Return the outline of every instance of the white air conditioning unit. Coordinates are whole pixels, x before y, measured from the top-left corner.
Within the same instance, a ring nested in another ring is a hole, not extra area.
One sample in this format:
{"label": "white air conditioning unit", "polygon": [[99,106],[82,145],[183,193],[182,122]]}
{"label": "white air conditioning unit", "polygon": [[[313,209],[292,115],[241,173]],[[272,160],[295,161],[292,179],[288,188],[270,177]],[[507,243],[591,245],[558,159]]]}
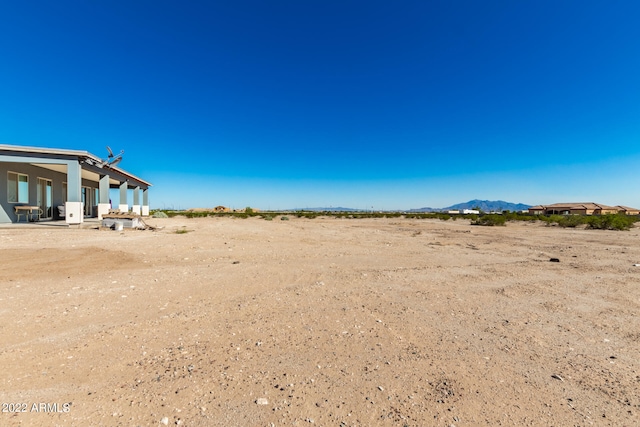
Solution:
{"label": "white air conditioning unit", "polygon": [[71,224],[80,224],[83,222],[84,214],[84,204],[81,202],[65,202],[65,219],[66,223]]}

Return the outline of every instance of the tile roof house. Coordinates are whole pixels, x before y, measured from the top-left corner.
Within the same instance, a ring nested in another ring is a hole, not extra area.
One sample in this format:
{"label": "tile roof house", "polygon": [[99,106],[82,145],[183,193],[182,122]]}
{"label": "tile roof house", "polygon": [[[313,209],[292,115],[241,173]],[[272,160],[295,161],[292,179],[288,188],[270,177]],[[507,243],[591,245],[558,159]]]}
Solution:
{"label": "tile roof house", "polygon": [[549,215],[554,214],[567,215],[571,214],[584,215],[599,215],[621,213],[632,215],[636,215],[640,213],[638,209],[620,206],[611,206],[590,202],[584,203],[559,203],[548,205],[538,205],[529,208],[529,213],[534,214],[540,214]]}
{"label": "tile roof house", "polygon": [[625,206],[619,205],[615,206],[617,207],[619,213],[623,213],[629,215],[640,215],[640,209],[633,208]]}

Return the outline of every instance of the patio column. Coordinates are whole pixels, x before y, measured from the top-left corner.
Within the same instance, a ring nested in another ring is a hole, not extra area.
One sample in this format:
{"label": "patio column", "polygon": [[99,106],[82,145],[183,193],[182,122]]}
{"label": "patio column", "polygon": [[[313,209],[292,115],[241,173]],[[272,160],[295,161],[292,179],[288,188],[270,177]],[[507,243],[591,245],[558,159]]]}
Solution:
{"label": "patio column", "polygon": [[149,207],[148,192],[148,188],[142,191],[142,207],[141,211],[143,216],[149,216]]}
{"label": "patio column", "polygon": [[109,201],[109,175],[101,175],[99,182],[99,194],[98,215],[98,219],[102,220],[103,215],[107,214],[111,208]]}
{"label": "patio column", "polygon": [[140,203],[140,187],[136,186],[133,191],[133,201],[132,212],[139,215],[141,214]]}
{"label": "patio column", "polygon": [[83,222],[84,214],[84,207],[82,202],[81,189],[82,178],[81,169],[81,164],[77,161],[67,161],[67,200],[65,204],[65,222],[69,224],[80,224]]}
{"label": "patio column", "polygon": [[120,201],[119,208],[120,212],[128,212],[127,196],[127,192],[128,184],[125,180],[125,182],[121,182],[120,187]]}

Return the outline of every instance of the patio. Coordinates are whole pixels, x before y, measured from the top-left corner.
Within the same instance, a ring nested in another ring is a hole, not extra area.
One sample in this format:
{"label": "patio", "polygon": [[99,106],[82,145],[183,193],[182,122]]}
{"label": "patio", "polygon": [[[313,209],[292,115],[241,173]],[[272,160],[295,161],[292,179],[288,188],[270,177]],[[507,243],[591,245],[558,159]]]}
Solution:
{"label": "patio", "polygon": [[101,226],[101,219],[95,218],[84,218],[84,221],[80,224],[68,224],[64,219],[58,220],[47,220],[13,223],[0,223],[0,229],[26,229],[59,228],[95,228]]}

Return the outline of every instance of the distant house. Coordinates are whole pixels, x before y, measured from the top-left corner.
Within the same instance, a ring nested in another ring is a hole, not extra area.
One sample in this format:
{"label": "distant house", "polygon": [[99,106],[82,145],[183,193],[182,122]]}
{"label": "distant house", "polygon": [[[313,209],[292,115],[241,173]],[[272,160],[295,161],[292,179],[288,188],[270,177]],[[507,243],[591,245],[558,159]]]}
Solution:
{"label": "distant house", "polygon": [[540,215],[545,214],[545,210],[546,210],[545,206],[541,205],[536,205],[538,206],[533,206],[528,209],[528,213],[536,215]]}
{"label": "distant house", "polygon": [[[11,223],[20,221],[22,216],[26,220],[64,220],[70,224],[81,224],[84,218],[95,217],[101,218],[113,207],[125,212],[130,211],[145,216],[149,215],[148,191],[150,183],[116,166],[116,161],[106,161],[86,151],[21,146],[0,144],[0,223]],[[110,198],[110,189],[119,189],[119,200],[114,200],[112,205]],[[128,206],[128,190],[133,190],[133,206]]]}
{"label": "distant house", "polygon": [[584,203],[559,203],[548,205],[540,205],[534,206],[528,209],[529,213],[538,215],[542,214],[547,215],[557,214],[562,215],[603,215],[607,214],[624,213],[631,215],[637,215],[640,211],[637,209],[619,206],[611,206],[590,202]]}
{"label": "distant house", "polygon": [[228,208],[224,206],[217,206],[213,208],[191,208],[187,210],[188,212],[201,213],[205,212],[210,213],[218,213],[231,212],[231,209]]}
{"label": "distant house", "polygon": [[462,215],[475,214],[480,214],[480,212],[479,210],[471,209],[463,209],[459,210],[449,210],[448,209],[447,214],[453,215],[464,214]]}
{"label": "distant house", "polygon": [[617,208],[619,213],[622,213],[628,215],[640,215],[640,209],[633,208],[619,205],[615,207]]}

